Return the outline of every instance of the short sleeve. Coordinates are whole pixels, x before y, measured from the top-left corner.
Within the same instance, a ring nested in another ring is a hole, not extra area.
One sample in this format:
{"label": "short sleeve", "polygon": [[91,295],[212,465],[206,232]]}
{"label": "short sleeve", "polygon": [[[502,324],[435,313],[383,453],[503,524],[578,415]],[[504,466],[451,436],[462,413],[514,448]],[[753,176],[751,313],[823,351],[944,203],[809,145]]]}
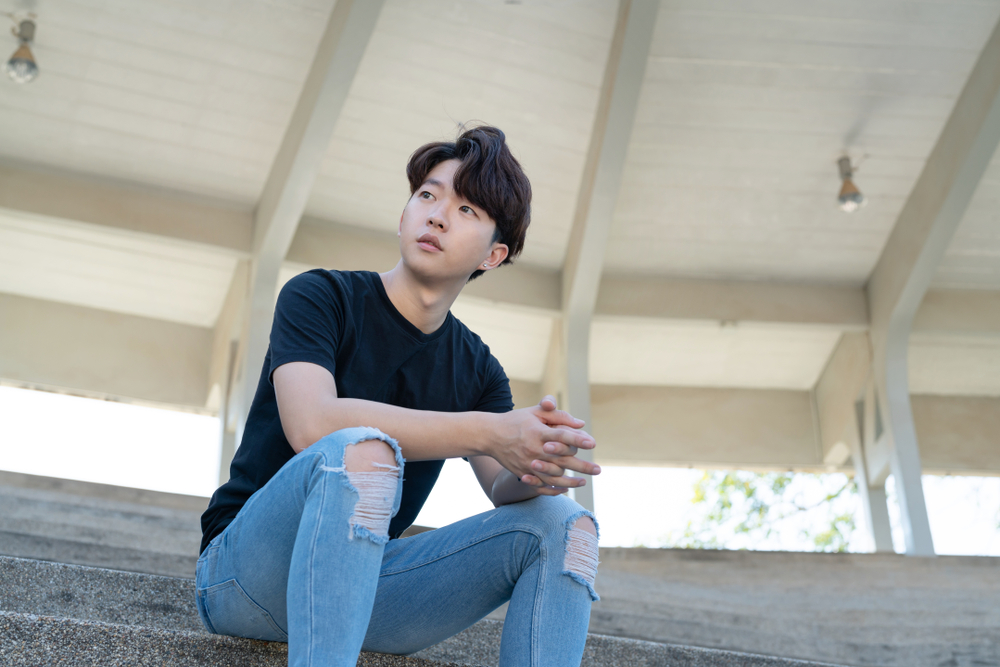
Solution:
{"label": "short sleeve", "polygon": [[513,411],[513,402],[509,381],[502,367],[494,357],[490,354],[487,378],[482,395],[473,410],[480,412],[503,413]]}
{"label": "short sleeve", "polygon": [[310,271],[292,278],[281,290],[276,305],[270,340],[270,365],[268,377],[270,381],[275,369],[290,362],[308,362],[321,366],[334,375],[336,371],[336,354],[343,332],[346,303],[343,291],[337,288],[336,278],[321,271]]}

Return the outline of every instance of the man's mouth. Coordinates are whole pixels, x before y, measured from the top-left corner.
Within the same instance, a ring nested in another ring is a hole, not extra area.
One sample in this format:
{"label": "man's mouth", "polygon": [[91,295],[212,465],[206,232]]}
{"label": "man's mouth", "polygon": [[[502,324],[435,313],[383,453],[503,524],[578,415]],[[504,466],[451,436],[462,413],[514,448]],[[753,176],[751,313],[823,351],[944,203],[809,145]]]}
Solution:
{"label": "man's mouth", "polygon": [[439,240],[434,234],[426,233],[418,238],[417,242],[423,249],[433,251],[443,251]]}

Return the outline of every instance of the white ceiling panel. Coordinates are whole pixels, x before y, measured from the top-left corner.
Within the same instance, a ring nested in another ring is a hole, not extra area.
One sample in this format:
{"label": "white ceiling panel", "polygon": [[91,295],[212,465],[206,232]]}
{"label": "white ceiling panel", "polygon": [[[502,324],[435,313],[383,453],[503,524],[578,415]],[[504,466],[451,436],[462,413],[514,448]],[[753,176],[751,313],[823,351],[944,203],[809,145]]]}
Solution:
{"label": "white ceiling panel", "polygon": [[0,209],[0,292],[206,327],[214,325],[228,289],[237,260],[234,254],[138,234],[120,232],[97,226],[38,218],[26,218],[20,214]]}
{"label": "white ceiling panel", "polygon": [[[180,0],[108,0],[97,3],[80,0],[47,0],[38,7],[37,33],[33,48],[41,73],[30,85],[19,86],[4,78],[0,83],[0,155],[48,166],[251,202],[257,199],[307,72],[333,1],[273,3],[266,0],[249,0],[238,3],[197,3]],[[0,46],[14,48],[14,40],[8,36]]]}
{"label": "white ceiling panel", "polygon": [[933,284],[934,287],[968,289],[1000,289],[1000,160],[995,156],[979,184],[966,212],[953,237],[945,256],[939,265]]}
{"label": "white ceiling panel", "polygon": [[909,383],[911,393],[942,395],[1000,396],[1000,337],[969,337],[916,334],[911,335],[909,350]]}
{"label": "white ceiling panel", "polygon": [[[674,0],[662,4],[607,252],[607,270],[733,279],[795,280],[860,285],[867,280],[901,208],[986,39],[1000,15],[1000,3],[966,2],[868,2],[800,3],[771,0],[736,4],[719,0]],[[840,183],[835,162],[844,150],[863,163],[855,178],[870,204],[851,216],[835,206]]]}
{"label": "white ceiling panel", "polygon": [[592,382],[600,384],[683,386],[810,390],[815,384],[840,336],[839,332],[788,327],[722,326],[717,322],[690,322],[645,320],[636,318],[598,318],[594,320],[591,336],[590,370]]}
{"label": "white ceiling panel", "polygon": [[459,122],[480,121],[500,126],[532,181],[534,193],[532,224],[523,258],[524,262],[556,268],[562,264],[616,13],[616,3],[593,1],[573,2],[455,2],[448,0],[387,0],[354,82],[308,207],[308,213],[322,219],[393,231],[409,195],[404,166],[413,150],[429,141],[454,139]]}

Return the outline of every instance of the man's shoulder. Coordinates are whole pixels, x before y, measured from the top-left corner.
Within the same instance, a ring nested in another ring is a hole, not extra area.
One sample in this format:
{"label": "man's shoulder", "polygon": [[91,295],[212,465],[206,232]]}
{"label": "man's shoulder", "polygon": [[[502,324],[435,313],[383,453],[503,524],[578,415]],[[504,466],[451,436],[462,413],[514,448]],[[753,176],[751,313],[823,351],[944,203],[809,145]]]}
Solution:
{"label": "man's shoulder", "polygon": [[347,296],[360,291],[368,291],[372,289],[371,272],[363,271],[344,271],[316,268],[301,273],[288,280],[281,291],[285,291],[308,294],[324,293],[331,295]]}

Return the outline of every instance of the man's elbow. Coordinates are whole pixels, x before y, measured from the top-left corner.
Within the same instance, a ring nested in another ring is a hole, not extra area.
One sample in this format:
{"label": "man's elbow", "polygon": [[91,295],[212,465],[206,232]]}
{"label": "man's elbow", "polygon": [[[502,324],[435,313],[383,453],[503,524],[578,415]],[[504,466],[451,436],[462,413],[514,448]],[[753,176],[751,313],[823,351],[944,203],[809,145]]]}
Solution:
{"label": "man's elbow", "polygon": [[283,429],[286,439],[293,450],[297,454],[303,451],[322,438],[329,434],[331,431],[318,423],[303,419],[296,421],[295,425],[287,426],[283,425]]}

